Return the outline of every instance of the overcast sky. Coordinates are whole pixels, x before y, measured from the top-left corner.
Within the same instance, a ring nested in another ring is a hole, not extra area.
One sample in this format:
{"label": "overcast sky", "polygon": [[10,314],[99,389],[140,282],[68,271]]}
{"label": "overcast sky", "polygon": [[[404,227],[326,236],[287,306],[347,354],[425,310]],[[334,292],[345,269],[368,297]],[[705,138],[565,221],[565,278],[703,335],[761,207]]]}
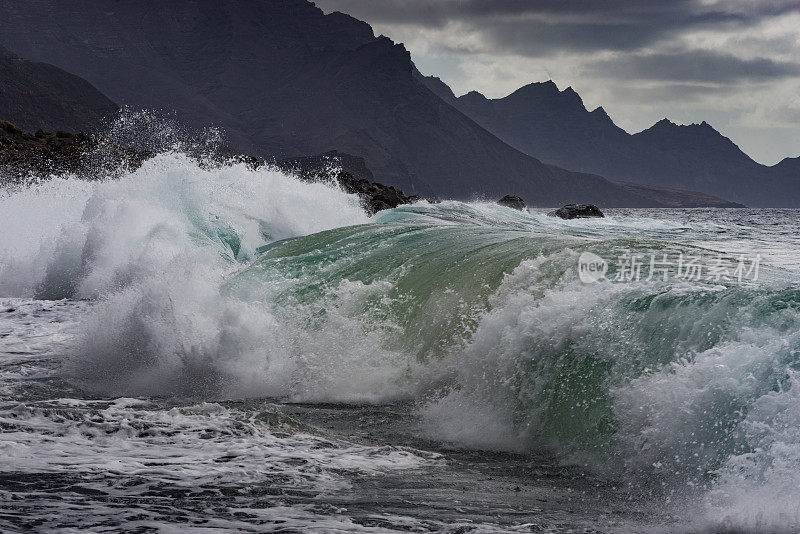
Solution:
{"label": "overcast sky", "polygon": [[788,156],[800,156],[800,0],[328,0],[315,1],[326,12],[339,10],[371,23],[375,31],[405,44],[422,73],[438,75],[459,95],[475,89],[492,98],[501,97],[530,82],[553,79],[561,89],[571,86],[580,94],[589,110],[602,105],[616,123],[630,132],[641,131],[664,117],[681,124],[708,121],[758,162],[772,164]]}

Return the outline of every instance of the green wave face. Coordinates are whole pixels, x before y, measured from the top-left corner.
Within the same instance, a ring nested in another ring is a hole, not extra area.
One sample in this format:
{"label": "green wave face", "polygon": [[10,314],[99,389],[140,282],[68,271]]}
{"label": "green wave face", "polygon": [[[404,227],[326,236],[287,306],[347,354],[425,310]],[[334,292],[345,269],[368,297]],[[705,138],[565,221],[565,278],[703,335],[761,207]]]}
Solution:
{"label": "green wave face", "polygon": [[[397,378],[423,402],[422,411],[434,436],[479,446],[525,449],[555,446],[564,453],[578,453],[628,464],[628,468],[669,472],[676,461],[683,464],[680,477],[705,481],[731,457],[752,450],[751,439],[741,431],[756,400],[787,387],[800,364],[800,291],[784,271],[765,269],[759,282],[719,284],[711,281],[655,280],[624,283],[583,284],[577,277],[578,256],[586,250],[606,259],[633,252],[646,256],[687,249],[710,265],[720,254],[659,239],[661,229],[641,233],[635,229],[569,226],[492,207],[477,208],[451,203],[441,207],[420,207],[395,210],[376,223],[327,231],[286,242],[267,250],[256,262],[228,282],[224,291],[238,299],[269,302],[282,309],[302,310],[306,329],[330,329],[327,317],[333,309],[346,314],[360,326],[352,335],[379,332],[379,350],[401,352],[406,370]],[[374,288],[354,301],[341,296],[341,285],[355,283]]]}
{"label": "green wave face", "polygon": [[[81,387],[107,397],[276,398],[283,401],[369,403],[412,401],[421,417],[410,432],[465,447],[530,451],[547,448],[569,461],[582,461],[628,479],[669,488],[707,486],[713,509],[739,518],[755,497],[781,524],[786,502],[796,506],[800,477],[800,248],[795,211],[744,210],[618,211],[603,219],[567,221],[488,204],[451,202],[406,206],[367,217],[356,198],[326,184],[308,183],[267,168],[206,164],[172,151],[150,159],[138,170],[91,182],[63,176],[16,191],[0,191],[5,233],[0,233],[0,291],[4,297],[85,300],[86,310],[68,344],[63,376]],[[720,261],[733,268],[739,254],[766,255],[758,280],[731,281],[664,279],[644,264],[638,281],[623,281],[625,257],[673,256],[683,253],[708,266]],[[577,268],[585,255],[606,260],[605,280],[584,284]]]}
{"label": "green wave face", "polygon": [[523,259],[557,249],[559,245],[551,240],[533,239],[521,232],[500,232],[491,228],[401,224],[377,224],[328,231],[295,240],[268,251],[229,286],[241,298],[252,298],[254,280],[277,284],[280,289],[270,291],[270,300],[283,306],[311,303],[324,297],[345,281],[367,284],[385,284],[385,290],[361,303],[361,319],[378,324],[389,322],[400,328],[395,344],[422,360],[441,356],[455,345],[468,339],[482,314],[490,307],[489,298],[501,283],[506,273],[511,272]]}

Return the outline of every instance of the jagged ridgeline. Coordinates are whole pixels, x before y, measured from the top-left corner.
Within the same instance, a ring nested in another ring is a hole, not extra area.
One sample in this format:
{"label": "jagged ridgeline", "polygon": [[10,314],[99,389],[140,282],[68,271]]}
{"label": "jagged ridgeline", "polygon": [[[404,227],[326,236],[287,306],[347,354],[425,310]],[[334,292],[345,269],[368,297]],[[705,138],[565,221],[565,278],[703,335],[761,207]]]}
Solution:
{"label": "jagged ridgeline", "polygon": [[238,153],[279,160],[336,151],[364,158],[376,181],[402,190],[409,195],[457,199],[498,198],[510,193],[525,198],[529,205],[552,207],[574,202],[633,207],[720,205],[720,198],[612,182],[596,174],[569,171],[544,162],[509,145],[429,90],[416,75],[408,50],[385,37],[376,37],[368,24],[341,13],[325,14],[311,2],[300,0],[165,2],[150,0],[116,3],[113,8],[88,0],[74,2],[1,0],[0,34],[5,45],[23,57],[51,63],[85,79],[115,102],[138,109],[174,110],[177,118],[195,129],[213,125],[224,129],[230,146]]}
{"label": "jagged ridgeline", "polygon": [[[729,139],[705,122],[683,126],[664,119],[644,131],[631,135],[616,124],[601,106],[589,112],[579,94],[570,87],[560,91],[553,81],[529,84],[502,98],[489,99],[475,90],[457,98],[446,84],[436,77],[416,74],[418,79],[442,98],[507,143],[527,154],[568,169],[598,174],[610,179],[646,185],[655,189],[666,188],[695,191],[719,197],[715,200],[695,193],[694,204],[725,207],[719,198],[751,206],[800,207],[800,169],[797,158],[789,158],[771,167],[755,162]],[[676,190],[673,200],[674,205],[692,206],[692,198],[681,198]],[[669,202],[669,192],[661,190],[659,200]]]}

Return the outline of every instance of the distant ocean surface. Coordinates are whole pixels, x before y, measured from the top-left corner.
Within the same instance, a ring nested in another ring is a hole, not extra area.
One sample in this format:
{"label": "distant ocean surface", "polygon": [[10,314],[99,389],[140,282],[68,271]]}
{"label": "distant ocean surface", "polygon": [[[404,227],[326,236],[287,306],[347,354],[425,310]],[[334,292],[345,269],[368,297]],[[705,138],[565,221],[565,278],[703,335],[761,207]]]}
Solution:
{"label": "distant ocean surface", "polygon": [[[607,210],[605,219],[563,220],[546,216],[546,210],[516,211],[486,202],[419,203],[366,216],[357,199],[329,185],[306,183],[272,170],[203,165],[179,152],[166,152],[115,179],[89,182],[66,176],[0,193],[0,530],[80,531],[427,532],[795,532],[800,523],[800,211],[758,209]],[[591,262],[591,281],[580,270]]]}

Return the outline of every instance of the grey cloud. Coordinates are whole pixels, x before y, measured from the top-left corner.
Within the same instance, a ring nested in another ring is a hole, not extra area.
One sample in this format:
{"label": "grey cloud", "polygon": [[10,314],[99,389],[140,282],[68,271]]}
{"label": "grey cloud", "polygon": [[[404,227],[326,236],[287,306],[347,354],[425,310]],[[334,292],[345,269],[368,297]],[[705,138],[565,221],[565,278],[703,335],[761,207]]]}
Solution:
{"label": "grey cloud", "polygon": [[632,83],[624,79],[620,83],[611,83],[607,88],[613,92],[616,101],[634,104],[658,102],[663,105],[665,103],[682,103],[702,101],[711,94],[716,97],[733,94],[736,90],[730,86],[723,86],[695,83]]}
{"label": "grey cloud", "polygon": [[[451,22],[467,24],[471,31],[480,33],[489,45],[527,55],[534,55],[560,47],[572,50],[634,50],[651,44],[665,37],[692,28],[732,25],[747,26],[766,17],[800,9],[800,0],[760,2],[739,9],[735,4],[709,5],[693,0],[477,0],[337,0],[320,0],[319,4],[327,10],[338,9],[374,23],[440,28]],[[465,54],[471,50],[453,50]]]}
{"label": "grey cloud", "polygon": [[763,81],[783,78],[800,77],[800,64],[775,61],[765,58],[743,59],[730,55],[720,54],[704,50],[688,50],[680,53],[668,54],[663,53],[626,55],[615,59],[594,62],[588,70],[589,74],[601,78],[610,78],[727,84],[739,81]]}
{"label": "grey cloud", "polygon": [[[489,49],[483,52],[490,52],[500,50],[513,52],[525,56],[538,56],[542,54],[560,51],[592,52],[601,50],[630,51],[640,49],[669,33],[669,27],[649,25],[645,22],[634,24],[619,22],[606,22],[601,24],[588,22],[553,22],[538,20],[516,20],[505,22],[494,21],[483,24],[479,30],[484,37]],[[454,52],[464,53],[469,50],[450,49]]]}
{"label": "grey cloud", "polygon": [[439,0],[433,2],[429,0],[317,0],[320,6],[327,9],[335,9],[365,17],[371,22],[390,24],[415,24],[425,26],[438,26],[450,21],[475,21],[498,17],[507,18],[525,16],[597,17],[598,15],[616,20],[623,18],[638,18],[652,16],[682,15],[692,11],[693,0],[655,1],[620,0],[535,0]]}

